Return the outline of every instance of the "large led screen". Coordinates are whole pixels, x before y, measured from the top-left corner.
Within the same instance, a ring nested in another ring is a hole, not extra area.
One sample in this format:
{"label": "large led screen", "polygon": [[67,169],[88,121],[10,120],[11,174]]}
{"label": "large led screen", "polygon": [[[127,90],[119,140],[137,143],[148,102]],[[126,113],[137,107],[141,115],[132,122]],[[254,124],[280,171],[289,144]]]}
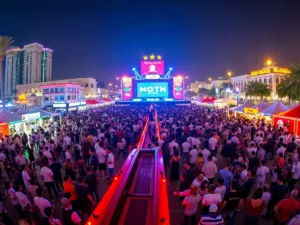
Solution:
{"label": "large led screen", "polygon": [[142,83],[137,83],[137,97],[140,98],[151,98],[155,97],[160,98],[167,98],[169,90],[168,89],[169,84],[166,82],[140,82]]}
{"label": "large led screen", "polygon": [[153,60],[149,61],[141,61],[141,74],[144,75],[153,74],[164,75],[164,61],[162,60]]}

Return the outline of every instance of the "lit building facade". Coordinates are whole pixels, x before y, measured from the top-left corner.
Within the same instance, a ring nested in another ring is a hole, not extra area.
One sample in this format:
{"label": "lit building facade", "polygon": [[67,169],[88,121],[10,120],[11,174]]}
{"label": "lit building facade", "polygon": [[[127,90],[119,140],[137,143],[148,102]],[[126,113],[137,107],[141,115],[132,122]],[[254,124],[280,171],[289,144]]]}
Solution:
{"label": "lit building facade", "polygon": [[42,82],[51,81],[52,75],[52,49],[45,48],[41,45],[36,43],[32,43],[34,44],[25,45],[23,49],[16,48],[6,52],[7,58],[6,56],[5,75],[5,82],[4,89],[5,97],[12,100],[15,96],[16,90],[16,85],[23,84],[29,84]]}
{"label": "lit building facade", "polygon": [[42,88],[40,88],[44,85],[49,85],[63,83],[67,83],[79,85],[79,96],[78,96],[80,100],[83,100],[87,98],[94,98],[98,97],[97,92],[97,83],[96,79],[89,77],[85,78],[77,78],[61,80],[56,80],[44,82],[28,84],[18,85],[16,87],[17,92],[16,94],[17,98],[23,97],[27,99],[33,94],[35,94],[38,98],[38,105],[42,105],[41,96],[42,98]]}
{"label": "lit building facade", "polygon": [[264,65],[262,69],[250,72],[250,74],[241,75],[241,76],[232,77],[231,80],[234,90],[239,89],[241,99],[242,98],[246,98],[245,93],[247,84],[252,81],[262,83],[264,83],[268,85],[272,92],[270,97],[269,95],[269,100],[278,100],[277,90],[277,86],[284,80],[286,76],[288,76],[291,72],[289,69],[285,68],[277,67],[275,62],[268,60]]}

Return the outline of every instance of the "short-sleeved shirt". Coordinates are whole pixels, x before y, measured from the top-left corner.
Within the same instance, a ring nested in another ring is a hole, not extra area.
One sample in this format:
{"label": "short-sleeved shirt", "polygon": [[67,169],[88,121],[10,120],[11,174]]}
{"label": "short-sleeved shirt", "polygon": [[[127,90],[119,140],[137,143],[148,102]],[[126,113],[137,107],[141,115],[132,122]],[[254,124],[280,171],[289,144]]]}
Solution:
{"label": "short-sleeved shirt", "polygon": [[284,197],[288,192],[288,187],[284,185],[280,185],[278,184],[276,185],[271,189],[272,195],[271,201],[275,204],[276,204],[284,198]]}
{"label": "short-sleeved shirt", "polygon": [[53,177],[53,173],[52,170],[47,167],[43,167],[42,166],[40,175],[43,176],[44,180],[44,182],[52,182],[53,180],[52,175]]}
{"label": "short-sleeved shirt", "polygon": [[242,198],[243,197],[241,192],[239,191],[231,192],[233,191],[229,192],[226,196],[225,194],[224,201],[226,201],[226,206],[225,204],[224,210],[229,211],[233,211],[238,207],[239,203],[239,202]]}
{"label": "short-sleeved shirt", "polygon": [[183,201],[183,205],[185,205],[185,209],[184,214],[187,216],[195,215],[197,212],[198,206],[201,199],[201,196],[199,195],[195,196],[191,196],[185,197],[185,199]]}
{"label": "short-sleeved shirt", "polygon": [[90,196],[90,192],[88,188],[82,185],[78,185],[76,188],[78,198],[77,199],[78,202],[80,203],[79,206],[80,209],[84,209],[85,206],[90,206],[92,203],[88,197],[89,194]]}
{"label": "short-sleeved shirt", "polygon": [[276,214],[277,219],[281,222],[287,222],[290,218],[291,215],[296,212],[299,206],[299,202],[296,200],[292,198],[287,198],[289,199],[284,199],[279,202],[276,206],[277,209],[278,207],[278,214]]}
{"label": "short-sleeved shirt", "polygon": [[70,195],[70,200],[72,201],[77,199],[77,195],[74,185],[67,182],[64,182],[63,185],[63,189],[64,193],[70,193],[71,197]]}
{"label": "short-sleeved shirt", "polygon": [[88,186],[88,189],[91,190],[93,190],[97,188],[97,175],[96,175],[92,173],[92,174],[87,175],[85,179],[85,184],[89,185]]}

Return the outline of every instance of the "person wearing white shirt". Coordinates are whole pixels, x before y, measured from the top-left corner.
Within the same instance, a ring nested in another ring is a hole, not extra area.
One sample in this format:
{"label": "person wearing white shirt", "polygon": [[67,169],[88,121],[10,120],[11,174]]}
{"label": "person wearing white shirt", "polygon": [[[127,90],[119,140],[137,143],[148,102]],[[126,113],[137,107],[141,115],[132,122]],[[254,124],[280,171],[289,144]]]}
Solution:
{"label": "person wearing white shirt", "polygon": [[38,208],[40,212],[43,215],[41,216],[47,217],[44,212],[45,208],[50,207],[51,207],[51,205],[49,201],[44,198],[43,197],[43,189],[39,187],[36,191],[37,197],[34,198],[34,203]]}
{"label": "person wearing white shirt", "polygon": [[100,147],[99,142],[100,142],[98,138],[94,146],[94,149],[97,151]]}
{"label": "person wearing white shirt", "polygon": [[208,162],[204,163],[202,171],[203,171],[205,175],[208,179],[211,184],[213,183],[215,176],[217,173],[218,172],[216,164],[212,162],[212,156],[211,154],[208,158]]}
{"label": "person wearing white shirt", "polygon": [[43,155],[47,157],[48,161],[49,166],[51,163],[52,165],[52,156],[51,152],[49,152],[47,145],[45,148],[45,152],[44,150]]}
{"label": "person wearing white shirt", "polygon": [[290,192],[293,190],[294,190],[294,185],[296,184],[300,177],[300,156],[298,156],[298,159],[297,163],[294,164],[292,170],[292,178],[289,182],[288,184]]}
{"label": "person wearing white shirt", "polygon": [[246,166],[247,165],[243,164],[241,165],[241,169],[239,181],[239,185],[241,186],[247,181],[248,177],[248,171],[246,170]]}
{"label": "person wearing white shirt", "polygon": [[209,180],[205,177],[203,172],[200,172],[198,176],[193,180],[192,185],[194,185],[198,187],[199,189],[204,181],[208,181]]}
{"label": "person wearing white shirt", "polygon": [[266,177],[270,172],[269,168],[266,165],[265,167],[266,162],[264,160],[261,162],[261,166],[257,169],[256,177],[257,176],[256,182],[257,184],[258,189],[260,187],[261,189],[264,185],[266,178]]}
{"label": "person wearing white shirt", "polygon": [[286,150],[286,149],[283,145],[282,143],[279,143],[280,146],[277,150],[277,155],[279,155],[279,153],[282,153],[284,157]]}
{"label": "person wearing white shirt", "polygon": [[18,201],[18,202],[22,209],[28,208],[31,209],[32,207],[32,205],[28,198],[22,191],[22,186],[18,185],[16,188],[16,197]]}
{"label": "person wearing white shirt", "polygon": [[101,140],[99,147],[96,151],[97,159],[98,157],[99,168],[101,179],[105,179],[107,174],[106,169],[107,171],[107,166],[105,162],[107,153],[106,152],[103,148],[103,143]]}
{"label": "person wearing white shirt", "polygon": [[183,156],[183,160],[184,162],[188,161],[189,155],[189,151],[191,146],[190,143],[189,144],[186,140],[182,145]]}
{"label": "person wearing white shirt", "polygon": [[208,158],[211,154],[211,152],[206,148],[205,148],[201,150],[201,152],[203,156],[203,163],[206,163]]}
{"label": "person wearing white shirt", "polygon": [[253,151],[254,151],[256,155],[257,149],[258,148],[256,148],[254,143],[252,142],[251,141],[250,148],[247,149],[248,156],[251,156]]}
{"label": "person wearing white shirt", "polygon": [[255,143],[259,146],[263,141],[263,137],[260,135],[258,133],[254,139]]}
{"label": "person wearing white shirt", "polygon": [[192,165],[196,164],[196,163],[198,156],[199,153],[196,147],[197,146],[193,146],[193,149],[189,152],[190,158],[190,162]]}
{"label": "person wearing white shirt", "polygon": [[22,165],[22,176],[24,184],[27,190],[30,184],[30,179],[31,179],[27,171],[28,171],[28,169],[26,165]]}
{"label": "person wearing white shirt", "polygon": [[173,149],[175,146],[177,150],[179,147],[178,143],[176,141],[175,143],[175,139],[174,141],[173,139],[171,143],[169,143],[170,155],[171,156],[173,156],[174,151]]}
{"label": "person wearing white shirt", "polygon": [[194,144],[197,148],[198,150],[199,148],[201,143],[199,139],[198,138],[194,138],[193,136],[192,140],[192,144],[190,145],[194,146]]}
{"label": "person wearing white shirt", "polygon": [[16,161],[17,165],[21,167],[23,165],[27,164],[28,162],[27,158],[26,157],[23,153],[23,151],[21,151],[20,150],[19,155],[16,156]]}
{"label": "person wearing white shirt", "polygon": [[230,141],[236,143],[238,146],[239,144],[239,140],[234,133],[233,136],[232,136]]}
{"label": "person wearing white shirt", "polygon": [[47,189],[49,195],[52,200],[53,198],[53,194],[52,196],[51,189],[52,189],[57,198],[58,196],[58,194],[53,181],[54,179],[52,170],[46,166],[43,166],[41,169],[41,170],[40,174],[42,178]]}
{"label": "person wearing white shirt", "polygon": [[0,162],[3,162],[4,163],[6,159],[6,155],[3,153],[3,149],[0,149]]}
{"label": "person wearing white shirt", "polygon": [[71,138],[69,137],[69,133],[64,139],[64,143],[66,146],[71,145]]}
{"label": "person wearing white shirt", "polygon": [[112,150],[106,150],[107,156],[107,166],[110,179],[112,179],[114,175],[114,156],[112,152],[110,151]]}
{"label": "person wearing white shirt", "polygon": [[199,203],[201,200],[201,196],[197,194],[198,188],[194,186],[192,186],[190,190],[190,196],[184,198],[182,205],[185,206],[184,215],[184,224],[189,224],[190,219],[192,223],[192,224],[196,224],[196,216],[198,209]]}
{"label": "person wearing white shirt", "polygon": [[202,205],[203,209],[202,213],[206,214],[208,211],[209,206],[213,204],[220,205],[222,201],[221,195],[215,193],[216,186],[213,184],[212,183],[209,187],[209,194],[204,195],[202,201]]}
{"label": "person wearing white shirt", "polygon": [[213,133],[212,133],[210,138],[209,139],[208,144],[209,142],[209,147],[211,151],[216,152],[217,144],[218,142],[216,138],[215,138]]}
{"label": "person wearing white shirt", "polygon": [[266,183],[263,187],[263,194],[261,200],[263,200],[264,201],[266,206],[265,207],[262,213],[262,216],[266,216],[267,215],[268,205],[271,198],[271,193],[269,191],[269,185],[266,185]]}
{"label": "person wearing white shirt", "polygon": [[223,185],[224,181],[224,179],[222,178],[218,178],[217,181],[217,189],[216,187],[215,192],[216,194],[220,194],[222,200],[224,199],[226,192],[226,186]]}

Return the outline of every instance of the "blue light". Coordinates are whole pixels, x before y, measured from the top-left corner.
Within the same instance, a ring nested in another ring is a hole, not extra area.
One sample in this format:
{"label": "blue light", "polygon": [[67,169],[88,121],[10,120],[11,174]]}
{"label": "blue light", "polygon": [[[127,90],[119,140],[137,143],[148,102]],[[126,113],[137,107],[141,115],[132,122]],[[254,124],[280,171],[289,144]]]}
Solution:
{"label": "blue light", "polygon": [[168,69],[172,71],[174,69],[172,67],[168,67],[170,68]]}
{"label": "blue light", "polygon": [[136,71],[136,68],[134,67],[133,66],[132,71]]}

